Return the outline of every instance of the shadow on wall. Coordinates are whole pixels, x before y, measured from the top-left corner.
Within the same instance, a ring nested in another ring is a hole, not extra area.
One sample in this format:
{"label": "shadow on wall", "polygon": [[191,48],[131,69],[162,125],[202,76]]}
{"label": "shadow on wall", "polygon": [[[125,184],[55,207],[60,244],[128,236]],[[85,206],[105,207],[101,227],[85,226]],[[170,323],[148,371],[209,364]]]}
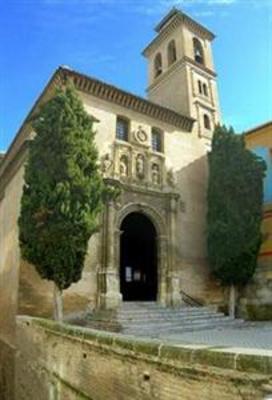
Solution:
{"label": "shadow on wall", "polygon": [[0,400],[10,400],[14,399],[14,395],[15,373],[15,347],[7,343],[0,338]]}
{"label": "shadow on wall", "polygon": [[[35,267],[22,260],[21,259],[20,271],[19,286],[18,309],[18,315],[26,315],[53,318],[53,283],[47,280],[41,278],[35,269]],[[66,316],[76,313],[84,312],[89,306],[90,299],[86,294],[86,292],[82,293],[77,289],[81,283],[74,284],[68,289],[63,292],[64,308],[64,313]]]}
{"label": "shadow on wall", "polygon": [[224,297],[223,289],[210,273],[207,257],[207,248],[206,239],[207,227],[206,223],[207,213],[207,191],[208,177],[207,154],[189,163],[177,172],[177,184],[180,194],[180,217],[177,221],[177,231],[178,245],[176,251],[178,263],[176,271],[180,271],[180,283],[181,289],[187,294],[203,303],[210,304],[222,304]]}

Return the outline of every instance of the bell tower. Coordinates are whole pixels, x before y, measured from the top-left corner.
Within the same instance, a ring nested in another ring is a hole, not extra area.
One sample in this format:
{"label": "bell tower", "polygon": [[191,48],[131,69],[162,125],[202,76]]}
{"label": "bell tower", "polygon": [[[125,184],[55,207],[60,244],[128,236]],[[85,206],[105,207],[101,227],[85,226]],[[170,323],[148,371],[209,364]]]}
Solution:
{"label": "bell tower", "polygon": [[142,54],[148,59],[148,79],[149,85],[147,89],[148,99],[163,106],[167,107],[195,119],[194,130],[194,134],[207,139],[211,139],[213,130],[215,126],[220,120],[219,102],[217,89],[216,74],[213,63],[212,49],[211,45],[214,38],[214,34],[178,9],[173,8],[161,21],[155,28],[157,35],[145,49]]}

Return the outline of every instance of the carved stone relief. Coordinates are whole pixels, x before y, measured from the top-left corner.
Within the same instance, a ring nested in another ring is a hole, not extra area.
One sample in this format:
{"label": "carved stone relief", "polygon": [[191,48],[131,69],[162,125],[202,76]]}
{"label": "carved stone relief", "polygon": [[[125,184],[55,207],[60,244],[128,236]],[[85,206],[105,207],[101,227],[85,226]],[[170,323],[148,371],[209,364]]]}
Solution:
{"label": "carved stone relief", "polygon": [[152,166],[152,183],[155,185],[159,185],[161,180],[160,169],[158,164],[153,163]]}
{"label": "carved stone relief", "polygon": [[137,132],[138,143],[122,142],[114,142],[113,147],[112,155],[106,154],[102,161],[102,169],[104,177],[111,178],[125,182],[128,184],[151,189],[152,190],[175,189],[176,183],[175,176],[172,170],[167,170],[165,164],[165,156],[161,153],[154,153],[148,144],[144,146],[139,142],[147,139],[147,134],[142,129],[140,125]]}
{"label": "carved stone relief", "polygon": [[144,130],[140,124],[138,128],[134,133],[134,136],[135,140],[141,144],[147,144],[148,135],[147,134]]}
{"label": "carved stone relief", "polygon": [[110,157],[109,153],[107,153],[102,159],[102,172],[104,177],[108,177],[111,174],[113,165],[113,161]]}

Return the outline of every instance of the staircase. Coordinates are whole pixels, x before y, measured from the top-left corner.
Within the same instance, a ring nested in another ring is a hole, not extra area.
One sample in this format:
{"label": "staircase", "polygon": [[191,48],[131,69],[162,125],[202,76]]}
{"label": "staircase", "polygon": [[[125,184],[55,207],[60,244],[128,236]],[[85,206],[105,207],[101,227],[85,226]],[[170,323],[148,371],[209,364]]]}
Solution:
{"label": "staircase", "polygon": [[176,334],[191,331],[217,328],[241,326],[244,322],[243,320],[235,319],[226,316],[222,313],[214,311],[208,307],[201,307],[185,306],[177,308],[164,307],[156,302],[123,302],[121,307],[118,309],[116,317],[121,330],[124,334],[140,336],[156,337],[167,334]]}

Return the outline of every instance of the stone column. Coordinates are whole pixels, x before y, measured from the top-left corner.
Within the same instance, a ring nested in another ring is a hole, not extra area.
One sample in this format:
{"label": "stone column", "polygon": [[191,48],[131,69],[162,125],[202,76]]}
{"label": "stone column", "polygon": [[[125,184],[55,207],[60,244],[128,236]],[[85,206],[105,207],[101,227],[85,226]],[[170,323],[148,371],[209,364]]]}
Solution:
{"label": "stone column", "polygon": [[178,196],[171,196],[170,200],[169,215],[169,235],[170,239],[169,260],[169,269],[168,273],[169,279],[170,303],[174,307],[181,305],[182,301],[180,291],[180,279],[179,275],[176,270],[176,228],[177,208]]}
{"label": "stone column", "polygon": [[168,262],[168,253],[167,249],[168,245],[167,238],[165,235],[160,235],[157,239],[157,243],[158,249],[157,248],[158,257],[158,261],[157,259],[158,265],[158,299],[159,303],[163,305],[167,305],[168,303],[168,284],[167,280]]}
{"label": "stone column", "polygon": [[120,304],[122,297],[120,293],[120,289],[119,266],[116,262],[115,252],[116,248],[116,234],[119,232],[115,229],[114,222],[114,216],[115,212],[113,200],[108,203],[107,209],[105,233],[104,251],[105,253],[103,270],[104,276],[104,293],[101,294],[101,307],[107,309],[113,309],[117,308]]}

